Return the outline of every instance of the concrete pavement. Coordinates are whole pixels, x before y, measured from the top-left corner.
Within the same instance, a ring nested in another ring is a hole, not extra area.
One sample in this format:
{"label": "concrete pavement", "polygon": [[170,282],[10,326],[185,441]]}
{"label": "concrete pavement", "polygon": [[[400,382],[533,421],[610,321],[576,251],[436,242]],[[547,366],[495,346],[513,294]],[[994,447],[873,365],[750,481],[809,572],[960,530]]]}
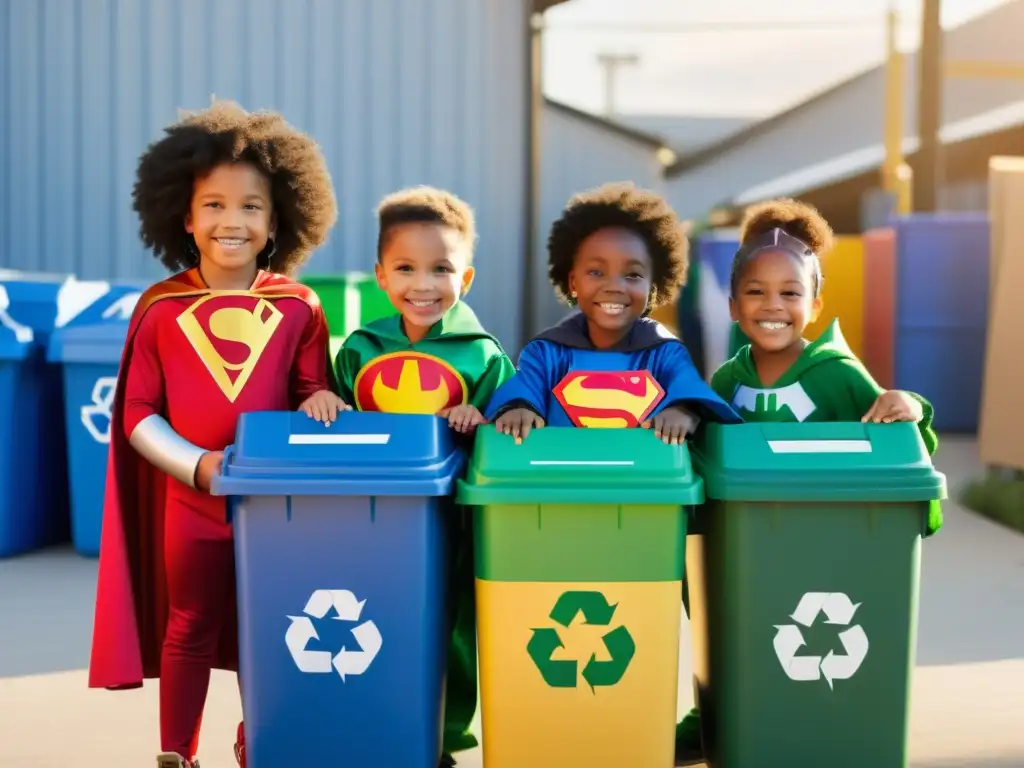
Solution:
{"label": "concrete pavement", "polygon": [[[957,508],[946,503],[946,528],[925,546],[920,614],[918,665],[914,677],[911,733],[913,768],[1024,768],[1024,537]],[[0,563],[0,768],[63,768],[69,765],[152,766],[157,744],[157,685],[130,692],[91,691],[85,688],[97,563],[60,549]],[[215,674],[204,723],[202,757],[204,768],[232,768],[231,742],[241,711],[233,675]],[[940,448],[936,464],[949,475],[951,489],[978,470],[975,442],[965,438],[946,438]],[[691,707],[688,627],[684,622],[679,710]],[[459,756],[459,768],[481,768],[479,750]]]}

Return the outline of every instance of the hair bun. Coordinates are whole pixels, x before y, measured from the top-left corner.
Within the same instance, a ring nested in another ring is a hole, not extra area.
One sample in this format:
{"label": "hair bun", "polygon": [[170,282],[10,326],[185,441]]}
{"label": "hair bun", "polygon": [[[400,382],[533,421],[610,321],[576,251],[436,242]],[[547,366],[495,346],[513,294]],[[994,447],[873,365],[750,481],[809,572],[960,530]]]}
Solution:
{"label": "hair bun", "polygon": [[834,241],[833,233],[829,225],[813,206],[792,199],[784,198],[752,206],[747,209],[740,227],[741,244],[745,245],[754,239],[778,227],[791,236],[800,239],[819,256],[830,250]]}

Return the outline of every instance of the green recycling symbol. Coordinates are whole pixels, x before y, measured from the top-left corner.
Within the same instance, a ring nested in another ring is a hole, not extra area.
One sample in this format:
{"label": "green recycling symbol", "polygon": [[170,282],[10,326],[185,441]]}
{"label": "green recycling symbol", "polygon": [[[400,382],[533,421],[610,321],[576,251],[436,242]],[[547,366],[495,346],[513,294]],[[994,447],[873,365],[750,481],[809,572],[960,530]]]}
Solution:
{"label": "green recycling symbol", "polygon": [[[624,626],[620,626],[603,635],[603,642],[610,656],[608,661],[598,661],[594,653],[583,668],[582,676],[594,693],[596,688],[614,686],[622,679],[635,653],[636,648],[633,638]],[[533,634],[527,646],[527,651],[548,686],[559,688],[573,688],[577,686],[578,661],[569,660],[555,660],[551,657],[558,648],[565,647],[556,628],[533,628]],[[579,612],[583,614],[586,625],[609,626],[617,605],[610,605],[602,593],[594,591],[567,591],[560,596],[549,615],[553,621],[568,628]]]}

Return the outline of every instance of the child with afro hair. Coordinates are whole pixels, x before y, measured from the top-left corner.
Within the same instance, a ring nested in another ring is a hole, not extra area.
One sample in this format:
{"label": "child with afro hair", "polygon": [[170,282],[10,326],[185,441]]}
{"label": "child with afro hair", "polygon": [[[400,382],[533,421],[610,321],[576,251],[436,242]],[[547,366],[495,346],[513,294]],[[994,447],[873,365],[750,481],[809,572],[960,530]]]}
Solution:
{"label": "child with afro hair", "polygon": [[487,410],[487,419],[494,420],[498,430],[524,440],[533,427],[595,424],[593,420],[571,407],[568,412],[552,391],[571,371],[605,371],[618,376],[629,372],[648,371],[664,390],[664,397],[651,407],[606,425],[651,427],[666,443],[679,443],[694,431],[701,416],[736,422],[737,416],[698,375],[686,347],[662,325],[648,317],[651,310],[672,300],[687,275],[688,244],[677,216],[661,196],[628,183],[611,183],[574,196],[552,227],[548,242],[549,276],[558,294],[579,311],[538,335],[523,348],[516,375],[496,393]]}
{"label": "child with afro hair", "polygon": [[[830,251],[834,239],[830,226],[812,206],[790,199],[779,199],[750,207],[741,222],[741,243],[731,266],[729,307],[732,318],[749,342],[713,374],[711,385],[747,422],[770,421],[803,422],[863,422],[886,423],[909,421],[917,423],[929,453],[933,453],[939,443],[932,427],[932,407],[924,398],[912,393],[882,390],[848,347],[836,319],[814,342],[803,337],[805,329],[818,318],[823,307],[821,258]],[[700,759],[700,711],[695,707],[677,727],[677,758]],[[940,504],[933,502],[925,535],[931,535],[943,525]]]}
{"label": "child with afro hair", "polygon": [[[234,103],[220,102],[171,126],[141,157],[133,196],[143,241],[174,275],[150,287],[138,301],[127,334],[114,397],[89,686],[97,688],[136,688],[147,678],[160,678],[160,768],[196,768],[199,730],[212,668],[238,671],[233,530],[227,519],[225,499],[209,493],[242,412],[302,409],[327,416],[342,408],[329,360],[327,323],[316,295],[289,277],[325,239],[337,215],[331,179],[317,144],[273,113],[247,113]],[[238,762],[245,765],[244,728],[239,723],[235,749]]]}
{"label": "child with afro hair", "polygon": [[[702,419],[730,423],[741,421],[731,408],[698,374],[685,346],[662,325],[647,316],[651,310],[671,300],[687,275],[688,242],[678,217],[661,196],[628,183],[611,183],[574,196],[552,228],[548,242],[549,274],[558,294],[579,310],[534,338],[522,350],[516,375],[498,390],[485,413],[499,431],[521,442],[534,429],[552,426],[650,428],[668,444],[681,444]],[[594,749],[607,756],[607,762],[628,765],[635,762],[635,723],[624,722],[594,734]],[[563,724],[540,713],[520,736],[532,744],[557,739]],[[482,670],[493,677],[484,684],[498,688],[517,685],[502,668]],[[593,401],[595,389],[608,389],[615,406],[608,409]],[[660,749],[671,750],[673,726],[670,720],[663,728]],[[620,555],[614,550],[587,553],[595,561],[613,561]],[[663,396],[645,397],[655,389],[646,382],[648,374],[660,386]],[[682,606],[676,600],[674,614],[663,618],[678,625]],[[487,734],[489,713],[484,705],[483,728]],[[587,389],[585,401],[573,393]],[[686,530],[680,510],[679,531]]]}

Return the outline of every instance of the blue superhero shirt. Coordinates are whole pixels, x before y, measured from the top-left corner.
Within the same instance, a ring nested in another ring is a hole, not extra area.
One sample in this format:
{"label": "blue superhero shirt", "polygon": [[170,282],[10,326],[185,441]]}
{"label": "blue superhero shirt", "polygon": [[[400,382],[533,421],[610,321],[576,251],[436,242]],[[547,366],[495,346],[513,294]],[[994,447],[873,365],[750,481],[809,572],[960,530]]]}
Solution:
{"label": "blue superhero shirt", "polygon": [[665,396],[647,418],[669,407],[681,406],[702,419],[727,423],[741,423],[741,418],[699,375],[683,343],[658,322],[647,318],[638,319],[627,334],[613,349],[596,350],[589,338],[585,316],[575,313],[537,336],[524,347],[519,359],[516,374],[496,390],[486,409],[485,416],[491,422],[506,411],[520,407],[529,408],[542,417],[549,426],[573,426],[573,422],[552,392],[569,371],[649,371],[665,392]]}

